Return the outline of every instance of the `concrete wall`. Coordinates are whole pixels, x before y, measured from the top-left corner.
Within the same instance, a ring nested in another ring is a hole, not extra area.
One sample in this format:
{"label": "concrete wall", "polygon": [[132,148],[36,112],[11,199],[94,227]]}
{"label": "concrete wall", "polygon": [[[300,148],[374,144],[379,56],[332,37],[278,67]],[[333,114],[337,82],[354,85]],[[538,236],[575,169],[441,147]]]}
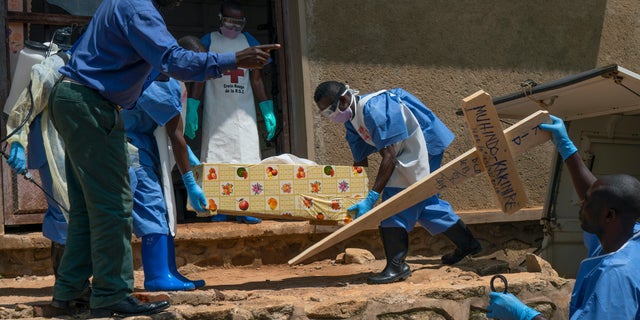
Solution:
{"label": "concrete wall", "polygon": [[[445,155],[443,163],[453,159],[473,146],[464,118],[454,114],[461,106],[461,100],[481,88],[496,98],[521,90],[520,83],[528,79],[543,83],[612,63],[617,63],[636,72],[640,70],[640,2],[629,0],[506,1],[502,0],[485,2],[469,1],[455,1],[307,0],[306,4],[306,47],[309,67],[308,80],[313,91],[321,81],[334,80],[345,82],[364,93],[386,88],[403,87],[424,101],[458,136]],[[315,161],[350,166],[352,158],[344,138],[344,127],[320,119],[313,105],[308,105],[306,111],[312,113],[313,123],[307,123],[314,148]],[[534,149],[517,160],[520,173],[528,192],[530,206],[544,205],[551,162],[555,149],[548,143]],[[496,204],[485,177],[478,177],[442,194],[458,210],[495,208]],[[369,175],[375,175],[379,161],[377,154],[370,159]]]}

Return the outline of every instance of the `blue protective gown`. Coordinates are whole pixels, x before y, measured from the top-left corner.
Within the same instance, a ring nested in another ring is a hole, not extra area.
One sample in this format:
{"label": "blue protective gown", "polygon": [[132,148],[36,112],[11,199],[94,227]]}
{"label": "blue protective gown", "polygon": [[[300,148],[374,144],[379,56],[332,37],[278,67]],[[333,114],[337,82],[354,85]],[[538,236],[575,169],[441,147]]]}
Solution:
{"label": "blue protective gown", "polygon": [[45,150],[41,129],[41,121],[42,115],[40,114],[31,122],[28,139],[29,151],[27,154],[28,169],[37,169],[41,179],[42,187],[49,196],[45,196],[47,203],[47,209],[43,218],[42,227],[42,231],[44,236],[52,241],[62,245],[66,244],[68,224],[60,208],[57,204],[51,197],[54,193],[53,188],[53,182]]}
{"label": "blue protective gown", "polygon": [[154,132],[158,126],[164,126],[167,122],[180,114],[182,107],[180,99],[182,94],[179,82],[173,78],[168,81],[153,81],[139,98],[133,109],[121,111],[122,116],[125,123],[126,134],[130,144],[138,148],[137,153],[132,152],[130,156],[132,161],[129,171],[134,202],[132,215],[134,232],[138,237],[154,234],[169,234],[169,230],[166,205],[162,190],[159,154]]}
{"label": "blue protective gown", "polygon": [[[407,139],[423,139],[426,143],[428,154],[428,171],[432,172],[440,167],[443,153],[453,140],[455,136],[437,116],[417,98],[401,88],[396,88],[378,94],[366,101],[363,107],[359,103],[356,108],[362,107],[363,122],[372,140],[372,144],[367,143],[358,132],[351,122],[346,122],[346,139],[351,149],[353,157],[356,162],[362,161],[370,155],[390,145],[397,144]],[[381,222],[382,228],[399,227],[411,232],[417,221],[433,235],[441,233],[456,223],[459,219],[448,202],[441,199],[436,194],[421,202]],[[382,194],[382,201],[387,200],[405,188],[386,186]],[[420,128],[422,137],[417,137],[407,130],[408,124],[416,120]],[[401,111],[400,100],[409,109],[414,118],[408,119]],[[422,165],[421,160],[416,159],[416,166]],[[428,174],[421,176],[416,176],[415,181],[421,179]],[[398,173],[395,169],[392,177]],[[402,149],[395,152],[402,153]]]}
{"label": "blue protective gown", "polygon": [[585,233],[585,243],[589,251],[589,258],[582,261],[576,279],[570,305],[570,319],[640,319],[640,275],[637,268],[640,263],[640,224],[636,223],[634,229],[635,235],[617,251],[603,255],[601,245],[594,235]]}

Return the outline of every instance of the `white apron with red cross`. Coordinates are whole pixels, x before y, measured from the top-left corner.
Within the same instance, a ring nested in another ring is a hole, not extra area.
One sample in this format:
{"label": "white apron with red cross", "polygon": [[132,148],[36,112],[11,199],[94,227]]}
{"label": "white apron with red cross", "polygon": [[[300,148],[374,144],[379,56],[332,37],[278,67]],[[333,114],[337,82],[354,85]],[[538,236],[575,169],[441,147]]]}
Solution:
{"label": "white apron with red cross", "polygon": [[[256,118],[256,109],[251,85],[249,69],[239,68],[238,69],[225,72],[220,78],[207,80],[205,87],[203,108],[201,161],[208,163],[244,163],[248,164],[261,162]],[[250,46],[246,38],[242,33],[234,39],[226,38],[216,31],[211,33],[211,43],[209,51],[220,53],[227,52],[237,52]]]}

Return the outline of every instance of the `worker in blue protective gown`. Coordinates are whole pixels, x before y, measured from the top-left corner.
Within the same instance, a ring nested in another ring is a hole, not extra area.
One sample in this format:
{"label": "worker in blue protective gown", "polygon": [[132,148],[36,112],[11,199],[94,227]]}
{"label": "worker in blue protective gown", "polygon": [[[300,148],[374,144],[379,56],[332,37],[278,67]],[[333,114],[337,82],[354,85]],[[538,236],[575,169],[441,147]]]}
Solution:
{"label": "worker in blue protective gown", "polygon": [[[320,83],[315,92],[314,99],[322,115],[336,122],[345,124],[347,138],[356,166],[368,166],[367,157],[375,152],[379,152],[382,158],[374,185],[365,199],[352,206],[349,210],[357,210],[357,218],[372,208],[382,193],[382,201],[386,200],[425,177],[440,166],[443,153],[455,136],[419,99],[402,89],[383,90],[359,96],[357,91],[351,89],[345,84],[333,81]],[[408,250],[408,234],[418,222],[433,235],[444,233],[456,246],[455,252],[442,256],[443,264],[451,265],[470,255],[480,253],[481,245],[473,236],[469,229],[454,212],[449,203],[434,195],[421,202],[381,222],[379,228],[387,260],[387,265],[381,274],[368,278],[369,283],[387,283],[406,279],[412,273],[405,261]]]}
{"label": "worker in blue protective gown", "polygon": [[[168,213],[163,192],[158,145],[154,134],[156,130],[165,130],[169,138],[176,162],[181,175],[193,176],[190,166],[198,165],[199,161],[187,145],[184,138],[181,114],[182,106],[181,98],[183,91],[179,82],[173,78],[166,81],[155,81],[145,90],[133,109],[121,111],[129,144],[129,154],[131,162],[129,172],[133,197],[133,229],[136,236],[141,238],[142,261],[144,272],[144,287],[149,291],[190,290],[204,285],[204,281],[190,281],[178,273],[175,263],[174,242],[170,230]],[[206,211],[200,203],[207,203],[204,194],[195,181],[186,177],[184,181],[192,206],[198,211]]]}
{"label": "worker in blue protective gown", "polygon": [[[56,81],[60,78],[60,74],[57,70],[66,63],[69,57],[69,52],[62,50],[51,55],[39,63],[31,67],[30,74],[30,85],[24,89],[18,99],[9,112],[6,128],[8,133],[7,143],[11,145],[10,155],[6,162],[17,172],[21,173],[28,169],[37,169],[39,173],[42,187],[46,193],[47,209],[44,215],[42,226],[43,235],[52,242],[51,247],[51,257],[54,274],[58,278],[58,268],[65,248],[67,232],[67,222],[64,210],[69,207],[69,203],[66,191],[66,181],[64,175],[64,146],[50,121],[49,112],[47,105],[49,95]],[[29,152],[25,153],[27,146]]]}
{"label": "worker in blue protective gown", "polygon": [[170,303],[166,300],[143,303],[132,295],[134,281],[131,239],[133,202],[128,171],[128,156],[124,125],[119,110],[132,108],[142,92],[145,82],[153,69],[181,81],[200,81],[221,76],[225,72],[241,67],[261,69],[270,57],[268,51],[278,49],[278,44],[247,48],[240,51],[217,54],[212,52],[198,53],[182,48],[168,30],[158,7],[169,8],[180,4],[181,0],[103,0],[91,19],[84,34],[75,42],[69,63],[59,70],[63,77],[53,89],[49,102],[53,122],[65,144],[65,165],[70,206],[67,243],[53,291],[52,307],[68,309],[70,302],[78,298],[91,282],[91,295],[90,304],[92,317],[130,316],[154,314],[168,308]]}
{"label": "worker in blue protective gown", "polygon": [[[68,225],[63,210],[57,203],[66,203],[62,197],[56,197],[54,190],[54,179],[51,173],[49,162],[46,155],[42,134],[42,114],[38,114],[29,125],[28,144],[29,151],[25,157],[25,152],[21,142],[15,141],[11,142],[12,146],[8,164],[18,173],[24,172],[25,168],[38,170],[40,178],[41,186],[47,194],[45,197],[47,204],[47,208],[44,215],[42,223],[42,235],[51,241],[51,259],[54,276],[58,278],[58,268],[65,248],[67,231]],[[53,147],[54,152],[63,150]]]}
{"label": "worker in blue protective gown", "polygon": [[[562,119],[552,116],[552,124],[540,124],[541,129],[551,132],[553,141],[569,171],[576,191],[582,202],[579,217],[589,255],[580,265],[571,299],[569,315],[571,319],[640,319],[640,274],[637,269],[640,262],[640,224],[636,221],[640,215],[640,181],[631,176],[622,174],[607,175],[596,178],[584,164],[575,146],[568,136]],[[491,292],[487,316],[492,318],[521,320],[544,319],[538,311],[524,304],[512,294]]]}
{"label": "worker in blue protective gown", "polygon": [[59,193],[54,192],[54,183],[52,173],[46,154],[42,133],[42,115],[38,115],[31,125],[32,134],[29,134],[29,143],[30,147],[27,156],[27,161],[29,165],[29,169],[37,169],[42,183],[42,187],[49,196],[45,196],[47,204],[47,209],[44,215],[42,225],[42,235],[51,241],[51,257],[54,276],[58,278],[58,270],[65,248],[68,224],[62,209],[58,203],[64,204],[69,201],[63,197],[52,198]]}

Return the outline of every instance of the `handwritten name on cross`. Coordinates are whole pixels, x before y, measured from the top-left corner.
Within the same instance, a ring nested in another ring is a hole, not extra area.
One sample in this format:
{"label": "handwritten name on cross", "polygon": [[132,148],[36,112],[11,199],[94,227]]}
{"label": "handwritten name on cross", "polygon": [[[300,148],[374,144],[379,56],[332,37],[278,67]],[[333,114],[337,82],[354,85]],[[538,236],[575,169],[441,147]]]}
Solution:
{"label": "handwritten name on cross", "polygon": [[481,90],[463,100],[463,111],[472,135],[475,146],[481,156],[480,164],[484,167],[503,212],[511,214],[525,206],[527,202],[527,196],[517,171],[516,164],[512,156],[495,108],[492,103],[491,97],[485,92]]}

